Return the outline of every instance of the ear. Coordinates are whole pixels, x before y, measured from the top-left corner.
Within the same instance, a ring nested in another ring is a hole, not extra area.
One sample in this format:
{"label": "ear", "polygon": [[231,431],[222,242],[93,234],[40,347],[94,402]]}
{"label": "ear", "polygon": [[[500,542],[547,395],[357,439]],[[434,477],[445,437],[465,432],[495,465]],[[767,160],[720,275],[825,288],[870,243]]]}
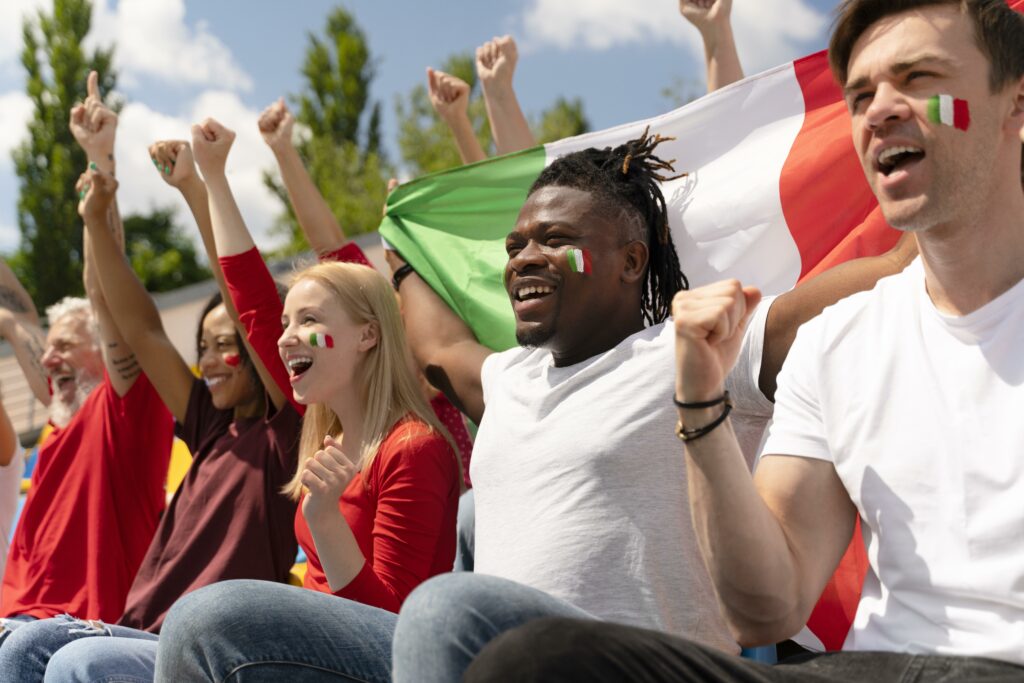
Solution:
{"label": "ear", "polygon": [[649,261],[649,253],[648,246],[639,240],[635,240],[628,243],[623,247],[625,260],[623,270],[621,276],[622,282],[626,284],[633,284],[639,281],[644,277]]}
{"label": "ear", "polygon": [[358,351],[363,352],[368,351],[378,345],[380,334],[380,329],[378,321],[372,321],[363,325],[360,334],[359,342],[357,347]]}
{"label": "ear", "polygon": [[1023,143],[1024,141],[1024,76],[1012,88],[1012,97],[1013,95],[1011,110],[1008,119],[1009,124],[1014,132],[1017,132]]}

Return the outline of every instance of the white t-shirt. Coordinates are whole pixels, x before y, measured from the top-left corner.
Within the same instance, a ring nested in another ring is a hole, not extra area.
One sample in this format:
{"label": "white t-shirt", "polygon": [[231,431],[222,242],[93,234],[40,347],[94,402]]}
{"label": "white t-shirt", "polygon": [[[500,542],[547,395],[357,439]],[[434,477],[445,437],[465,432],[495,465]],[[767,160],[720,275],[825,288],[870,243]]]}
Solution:
{"label": "white t-shirt", "polygon": [[15,448],[15,452],[10,463],[6,466],[0,466],[0,576],[2,576],[5,568],[14,519],[19,501],[20,487],[25,465],[22,447],[18,444]]}
{"label": "white t-shirt", "polygon": [[[475,572],[503,577],[541,590],[603,619],[672,632],[733,653],[738,649],[720,617],[709,577],[702,562],[690,518],[683,448],[673,431],[679,415],[672,402],[675,373],[673,324],[665,323],[634,334],[609,351],[572,366],[555,368],[548,350],[518,348],[488,357],[481,372],[486,409],[476,440],[471,468],[476,504]],[[773,407],[757,387],[767,303],[762,303],[749,323],[740,361],[727,384],[735,405],[733,423],[751,463]]]}
{"label": "white t-shirt", "polygon": [[861,517],[870,565],[856,617],[844,648],[991,657],[1024,664],[1024,280],[979,310],[959,318],[939,313],[926,294],[923,266],[917,260],[901,274],[880,280],[875,289],[843,300],[800,328],[779,379],[774,420],[764,451],[831,461]]}

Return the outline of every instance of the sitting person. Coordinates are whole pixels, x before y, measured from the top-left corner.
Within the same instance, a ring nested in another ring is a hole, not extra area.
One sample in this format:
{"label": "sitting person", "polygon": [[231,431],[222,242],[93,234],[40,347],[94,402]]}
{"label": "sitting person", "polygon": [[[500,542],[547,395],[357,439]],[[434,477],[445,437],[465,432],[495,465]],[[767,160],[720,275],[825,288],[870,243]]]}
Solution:
{"label": "sitting person", "polygon": [[[739,651],[718,614],[687,514],[685,474],[671,430],[675,410],[670,401],[673,328],[663,325],[672,295],[685,284],[667,226],[666,208],[657,181],[662,163],[652,152],[658,140],[645,137],[613,150],[585,150],[555,161],[537,180],[507,241],[506,279],[520,342],[527,346],[496,355],[479,345],[469,330],[414,271],[400,280],[406,322],[415,352],[433,384],[444,388],[472,419],[483,418],[472,466],[479,510],[477,572],[437,577],[413,594],[412,622],[387,614],[353,603],[322,598],[262,600],[256,624],[244,634],[231,625],[252,619],[251,594],[214,587],[180,600],[168,615],[157,671],[162,680],[221,680],[242,668],[271,677],[289,671],[330,680],[348,676],[371,681],[391,681],[392,641],[395,637],[396,679],[452,681],[493,635],[540,613],[586,614],[693,634],[730,651]],[[767,397],[796,326],[844,293],[868,287],[882,274],[897,271],[904,263],[891,255],[858,263],[829,278],[822,276],[760,310],[744,346],[745,365],[730,380],[738,412],[747,418],[746,440],[751,461],[771,405]],[[592,273],[576,273],[567,261],[569,249],[587,249]],[[399,652],[402,629],[422,647]],[[311,631],[333,646],[328,650],[304,635]]]}
{"label": "sitting person", "polygon": [[[26,625],[13,634],[0,653],[0,679],[24,681],[75,680],[123,676],[151,678],[157,650],[157,635],[167,610],[178,597],[204,585],[228,579],[245,578],[287,582],[297,547],[292,527],[296,504],[280,490],[295,474],[300,417],[275,384],[273,392],[264,391],[262,364],[257,368],[220,293],[204,306],[196,336],[199,379],[171,344],[153,302],[115,244],[106,220],[116,187],[115,179],[94,169],[82,176],[84,218],[101,283],[116,325],[136,353],[139,363],[182,429],[180,433],[193,456],[191,466],[164,515],[128,595],[125,611],[116,624],[76,619],[66,615]],[[212,247],[205,188],[197,176],[188,146],[174,148],[159,143],[150,151],[171,174],[161,173],[168,183],[179,188],[193,207],[204,240]],[[215,251],[210,260],[217,271]]]}
{"label": "sitting person", "polygon": [[1024,401],[1024,367],[1019,350],[1024,330],[1024,199],[1020,179],[1024,92],[1024,19],[1001,0],[848,0],[842,4],[830,45],[831,68],[846,92],[855,148],[887,222],[917,239],[921,259],[869,291],[840,302],[801,329],[780,376],[774,421],[759,468],[752,479],[720,399],[758,291],[727,282],[676,297],[677,396],[682,424],[705,433],[685,444],[698,540],[729,628],[745,644],[773,643],[798,631],[843,552],[857,517],[861,520],[870,566],[856,617],[842,652],[808,656],[773,667],[723,655],[689,639],[608,624],[544,619],[496,639],[466,673],[468,681],[657,681],[860,682],[1019,681],[1024,679],[1024,564],[1020,542],[1024,519],[1024,429],[1017,411]]}

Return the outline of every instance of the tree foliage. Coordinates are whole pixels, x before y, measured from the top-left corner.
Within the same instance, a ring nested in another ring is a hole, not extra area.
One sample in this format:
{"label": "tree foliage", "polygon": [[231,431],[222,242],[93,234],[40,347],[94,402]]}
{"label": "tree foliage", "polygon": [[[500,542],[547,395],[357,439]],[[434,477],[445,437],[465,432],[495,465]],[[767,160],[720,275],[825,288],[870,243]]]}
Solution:
{"label": "tree foliage", "polygon": [[[375,71],[366,37],[349,12],[339,7],[330,13],[323,37],[310,33],[302,71],[305,89],[292,99],[296,106],[296,118],[302,137],[298,147],[314,182],[348,235],[375,230],[380,222],[380,208],[386,196],[386,179],[391,173],[381,148],[381,108],[379,102],[370,103],[369,90]],[[264,175],[264,182],[282,201],[286,209],[279,222],[290,239],[284,253],[294,253],[308,249],[282,186],[275,174]]]}
{"label": "tree foliage", "polygon": [[173,209],[159,208],[146,215],[133,215],[123,219],[129,262],[149,292],[162,292],[172,290],[213,277],[211,271],[198,260],[194,243],[175,223]]}
{"label": "tree foliage", "polygon": [[52,15],[42,11],[23,23],[23,46],[21,61],[27,73],[27,92],[34,105],[33,119],[29,122],[27,139],[12,153],[16,173],[20,180],[18,217],[21,239],[19,251],[11,260],[11,266],[40,309],[69,294],[82,293],[82,224],[76,212],[77,197],[74,187],[80,173],[85,169],[86,157],[69,132],[68,118],[71,108],[86,97],[86,76],[92,68],[101,74],[101,91],[108,92],[115,86],[116,76],[111,66],[112,50],[99,49],[87,54],[81,46],[90,27],[92,6],[89,0],[54,0]]}

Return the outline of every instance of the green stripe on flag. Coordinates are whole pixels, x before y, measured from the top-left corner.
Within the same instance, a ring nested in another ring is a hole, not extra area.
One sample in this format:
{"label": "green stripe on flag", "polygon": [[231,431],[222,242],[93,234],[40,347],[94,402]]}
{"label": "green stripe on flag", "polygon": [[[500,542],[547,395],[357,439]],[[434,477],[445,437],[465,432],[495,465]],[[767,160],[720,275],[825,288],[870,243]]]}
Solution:
{"label": "green stripe on flag", "polygon": [[504,238],[513,228],[530,186],[545,166],[546,158],[544,147],[535,148],[418,178],[400,186],[389,196],[380,234],[394,247],[469,326],[482,344],[496,351],[516,346],[513,313],[503,282],[503,272],[507,259],[504,249]]}
{"label": "green stripe on flag", "polygon": [[941,112],[941,104],[939,95],[936,95],[929,98],[927,105],[927,114],[930,121],[937,123],[942,123]]}

